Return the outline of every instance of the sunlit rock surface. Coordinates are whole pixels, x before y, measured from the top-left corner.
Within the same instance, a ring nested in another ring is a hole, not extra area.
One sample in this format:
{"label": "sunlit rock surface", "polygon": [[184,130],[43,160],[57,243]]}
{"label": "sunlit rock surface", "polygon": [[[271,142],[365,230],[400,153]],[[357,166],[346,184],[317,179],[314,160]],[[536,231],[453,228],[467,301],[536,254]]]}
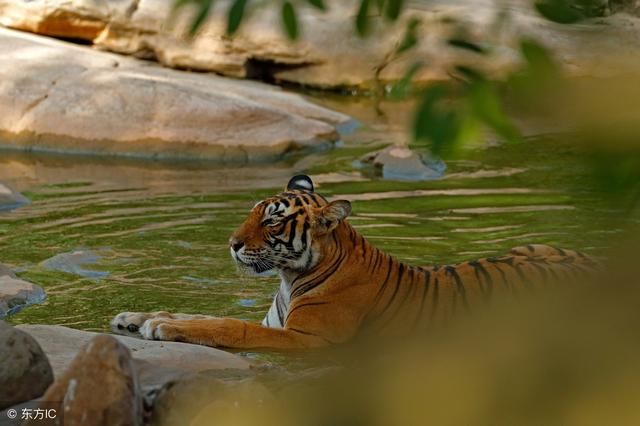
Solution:
{"label": "sunlit rock surface", "polygon": [[12,313],[16,312],[24,307],[32,304],[41,303],[46,297],[45,291],[39,286],[23,280],[19,279],[10,269],[0,265],[0,318]]}
{"label": "sunlit rock surface", "polygon": [[[124,336],[113,336],[130,350],[137,361],[143,361],[152,365],[157,369],[169,368],[192,373],[206,370],[229,369],[248,369],[252,365],[249,361],[236,355],[217,349],[198,345],[174,342],[152,341]],[[19,325],[15,328],[25,331],[36,339],[51,362],[54,373],[57,377],[65,371],[81,347],[99,334],[60,326],[42,325]],[[142,384],[146,384],[143,379]]]}
{"label": "sunlit rock surface", "polygon": [[229,79],[210,75],[188,73],[165,69],[143,61],[102,52],[60,41],[0,28],[0,60],[4,64],[0,70],[0,147],[25,150],[154,158],[202,159],[224,162],[245,162],[271,160],[293,150],[329,145],[339,137],[336,128],[350,120],[346,116],[312,104],[300,97],[263,84]]}
{"label": "sunlit rock surface", "polygon": [[[540,17],[531,7],[533,2],[526,0],[499,2],[491,0],[437,0],[411,3],[398,23],[392,24],[377,14],[372,4],[370,14],[370,35],[365,39],[356,37],[354,27],[357,1],[327,1],[329,12],[321,13],[303,2],[296,3],[301,31],[300,41],[291,44],[283,34],[279,7],[271,2],[254,5],[234,38],[225,36],[229,0],[216,1],[213,12],[193,41],[183,37],[193,18],[193,13],[184,13],[172,21],[168,20],[174,0],[121,0],[108,2],[95,0],[0,0],[0,23],[7,26],[53,36],[83,39],[107,50],[153,59],[169,67],[210,71],[236,77],[268,77],[280,81],[326,88],[372,88],[375,70],[380,69],[379,77],[382,83],[402,79],[408,66],[418,60],[427,64],[414,77],[421,82],[450,79],[452,65],[461,63],[481,67],[494,77],[512,68],[519,62],[518,41],[524,36],[538,40],[552,49],[558,58],[573,74],[593,76],[615,75],[638,70],[640,53],[636,47],[639,35],[640,19],[621,13],[605,18],[598,18],[575,25],[554,24]],[[420,47],[382,67],[403,38],[407,20],[417,16],[424,24]],[[447,39],[463,36],[490,49],[490,59],[467,50],[447,46]]]}

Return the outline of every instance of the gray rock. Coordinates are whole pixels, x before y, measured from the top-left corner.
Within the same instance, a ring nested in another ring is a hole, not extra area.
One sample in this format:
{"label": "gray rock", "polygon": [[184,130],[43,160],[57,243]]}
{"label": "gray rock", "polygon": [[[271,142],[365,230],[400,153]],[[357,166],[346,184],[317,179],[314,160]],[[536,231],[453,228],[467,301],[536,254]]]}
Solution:
{"label": "gray rock", "polygon": [[[94,337],[81,348],[65,373],[58,377],[42,398],[42,402],[63,402],[64,418],[64,426],[81,426],[89,424],[97,426],[131,426],[141,424],[143,411],[142,400],[131,354],[128,348],[112,336],[102,334]],[[35,420],[26,425],[38,425]]]}
{"label": "gray rock", "polygon": [[17,208],[29,202],[29,200],[25,197],[19,193],[14,191],[10,188],[4,184],[0,183],[0,212]]}
{"label": "gray rock", "polygon": [[31,336],[25,332],[0,321],[0,409],[33,399],[41,396],[53,381],[53,373],[50,363],[37,341]]}
{"label": "gray rock", "polygon": [[[142,386],[156,386],[167,380],[171,380],[176,377],[178,373],[195,373],[206,370],[235,369],[249,369],[253,364],[242,357],[210,347],[174,342],[150,341],[124,336],[113,336],[130,350],[136,362],[141,361],[146,363],[144,369],[140,368]],[[80,348],[94,338],[98,333],[82,331],[60,326],[42,325],[18,325],[17,328],[30,334],[39,342],[50,361],[56,377],[66,370]],[[154,376],[152,368],[158,369],[158,376]],[[166,375],[166,380],[159,378],[159,374]]]}
{"label": "gray rock", "polygon": [[46,294],[44,290],[39,286],[17,278],[13,272],[0,264],[0,318],[16,312],[26,306],[39,303],[45,300]]}
{"label": "gray rock", "polygon": [[87,278],[97,279],[105,277],[109,275],[109,272],[103,271],[96,271],[84,268],[83,266],[97,263],[100,260],[101,256],[91,250],[74,250],[76,251],[56,255],[42,262],[42,266],[46,269],[50,270],[54,270],[77,275]]}
{"label": "gray rock", "polygon": [[372,166],[375,174],[381,175],[385,179],[394,180],[417,181],[421,181],[437,179],[442,177],[446,169],[446,165],[442,160],[432,157],[427,154],[420,153],[401,146],[392,146],[383,150],[368,154],[361,159],[361,164],[365,166]]}
{"label": "gray rock", "polygon": [[347,116],[310,103],[301,96],[284,92],[278,88],[255,82],[234,80],[213,75],[190,73],[166,69],[146,62],[17,31],[0,28],[0,82],[0,147],[23,150],[164,159],[193,159],[223,162],[246,162],[276,159],[292,150],[330,146],[339,136],[336,127],[350,120]]}

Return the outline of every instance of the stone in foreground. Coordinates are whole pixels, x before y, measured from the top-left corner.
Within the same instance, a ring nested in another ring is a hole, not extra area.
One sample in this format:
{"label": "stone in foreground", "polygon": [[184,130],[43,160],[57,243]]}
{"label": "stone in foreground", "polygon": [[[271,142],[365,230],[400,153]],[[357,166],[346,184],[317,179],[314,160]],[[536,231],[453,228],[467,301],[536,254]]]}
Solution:
{"label": "stone in foreground", "polygon": [[[214,348],[190,344],[173,342],[151,341],[125,336],[113,336],[130,350],[136,361],[143,361],[159,370],[163,368],[177,370],[186,373],[194,373],[206,370],[235,369],[249,369],[252,364],[242,357]],[[18,325],[17,328],[30,334],[39,342],[50,361],[56,377],[66,370],[80,348],[99,334],[60,326],[42,325]],[[146,385],[146,380],[142,380],[142,385]],[[150,374],[148,380],[153,380]]]}
{"label": "stone in foreground", "polygon": [[0,321],[0,410],[13,405],[36,398],[41,396],[53,381],[53,371],[42,349],[35,339],[25,332]]}
{"label": "stone in foreground", "polygon": [[[45,394],[42,400],[46,402],[63,402],[64,426],[80,426],[90,424],[96,426],[109,426],[114,425],[129,426],[142,424],[142,402],[131,355],[129,349],[112,336],[103,334],[95,337],[82,347],[64,374],[58,377]],[[27,425],[37,425],[37,421],[32,421]]]}
{"label": "stone in foreground", "polygon": [[7,29],[0,29],[0,61],[4,64],[0,71],[0,147],[20,150],[164,159],[192,159],[225,162],[245,162],[274,160],[288,152],[306,148],[326,147],[338,139],[337,127],[351,120],[347,116],[309,103],[301,97],[261,83],[235,80],[212,75],[189,73],[166,69],[140,60],[97,51],[89,48]]}

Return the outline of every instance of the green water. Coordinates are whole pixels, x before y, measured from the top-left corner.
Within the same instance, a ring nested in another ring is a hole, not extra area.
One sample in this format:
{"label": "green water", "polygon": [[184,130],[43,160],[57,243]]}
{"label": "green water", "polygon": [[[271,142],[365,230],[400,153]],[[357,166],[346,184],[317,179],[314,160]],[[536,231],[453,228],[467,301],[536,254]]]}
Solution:
{"label": "green water", "polygon": [[[288,158],[276,164],[237,167],[187,163],[178,164],[72,157],[0,153],[0,181],[13,185],[31,199],[31,205],[0,215],[0,261],[17,269],[21,277],[45,288],[49,298],[41,305],[28,307],[10,318],[13,323],[57,324],[91,331],[107,331],[110,318],[122,311],[147,311],[164,310],[262,320],[277,286],[277,279],[239,276],[226,248],[228,237],[257,200],[279,191],[291,175],[298,172],[308,172],[320,182],[318,191],[328,196],[353,199],[353,224],[376,245],[404,260],[417,264],[445,263],[498,254],[525,243],[544,243],[598,254],[620,230],[607,219],[612,211],[592,185],[581,149],[561,138],[537,139],[523,144],[474,150],[462,160],[448,162],[446,177],[437,181],[410,183],[363,178],[353,164],[361,155],[390,142],[405,138],[401,123],[374,116],[366,103],[357,105],[364,127],[346,138],[343,145],[329,152]],[[88,251],[98,256],[97,261],[80,266],[91,273],[79,274],[48,268],[46,261],[54,256],[75,251]]]}

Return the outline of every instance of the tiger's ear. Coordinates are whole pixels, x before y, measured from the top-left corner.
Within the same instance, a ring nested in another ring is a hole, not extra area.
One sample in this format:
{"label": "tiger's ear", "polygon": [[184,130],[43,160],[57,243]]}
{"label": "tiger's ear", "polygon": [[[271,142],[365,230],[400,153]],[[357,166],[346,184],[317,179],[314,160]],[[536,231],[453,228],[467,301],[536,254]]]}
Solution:
{"label": "tiger's ear", "polygon": [[288,183],[285,189],[286,191],[293,190],[303,190],[311,192],[315,191],[314,190],[314,186],[312,181],[310,177],[306,175],[297,175],[292,177]]}
{"label": "tiger's ear", "polygon": [[319,209],[317,213],[317,223],[325,232],[329,232],[339,225],[338,224],[349,216],[352,211],[351,203],[346,200],[336,200]]}

